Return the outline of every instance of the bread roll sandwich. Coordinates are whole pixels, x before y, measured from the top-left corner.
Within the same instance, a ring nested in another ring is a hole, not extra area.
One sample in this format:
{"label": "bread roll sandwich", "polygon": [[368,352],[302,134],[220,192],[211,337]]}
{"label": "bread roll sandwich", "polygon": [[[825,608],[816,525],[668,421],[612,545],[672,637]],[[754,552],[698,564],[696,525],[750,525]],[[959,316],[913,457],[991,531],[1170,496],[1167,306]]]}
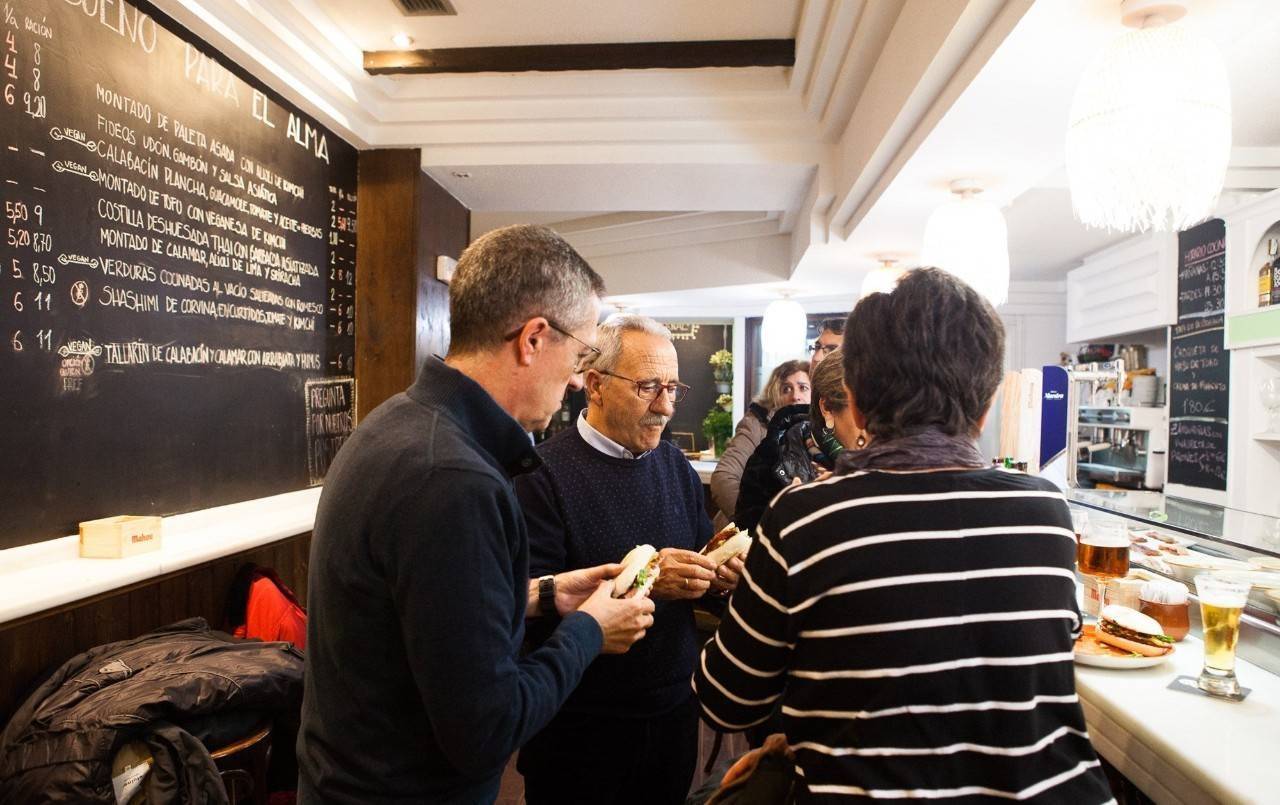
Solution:
{"label": "bread roll sandwich", "polygon": [[701,552],[715,563],[717,567],[744,552],[751,546],[752,540],[748,532],[737,528],[733,523],[729,523],[726,527],[716,534],[707,544]]}
{"label": "bread roll sandwich", "polygon": [[614,580],[613,598],[643,597],[648,595],[659,575],[659,554],[652,545],[642,544],[632,549],[621,561],[624,567],[620,574]]}
{"label": "bread roll sandwich", "polygon": [[1130,608],[1116,605],[1108,605],[1102,609],[1096,633],[1097,640],[1112,646],[1144,656],[1159,656],[1169,653],[1173,646],[1173,639],[1165,634],[1160,624],[1154,619]]}

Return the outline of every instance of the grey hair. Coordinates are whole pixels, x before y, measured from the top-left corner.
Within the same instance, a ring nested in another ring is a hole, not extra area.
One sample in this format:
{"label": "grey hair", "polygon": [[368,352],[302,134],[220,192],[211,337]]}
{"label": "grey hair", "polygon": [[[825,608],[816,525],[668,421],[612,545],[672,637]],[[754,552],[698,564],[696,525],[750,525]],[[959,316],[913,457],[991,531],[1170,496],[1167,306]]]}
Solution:
{"label": "grey hair", "polygon": [[621,357],[623,336],[628,332],[641,332],[672,340],[672,336],[668,328],[651,318],[636,314],[620,314],[612,315],[598,326],[596,344],[600,352],[590,367],[601,371],[614,371]]}
{"label": "grey hair", "polygon": [[561,235],[546,227],[529,225],[514,225],[491,231],[477,239],[461,254],[450,289],[450,352],[457,354],[471,353],[501,344],[505,336],[535,316],[556,317],[556,325],[572,330],[588,324],[595,314],[592,300],[604,294],[604,281]]}

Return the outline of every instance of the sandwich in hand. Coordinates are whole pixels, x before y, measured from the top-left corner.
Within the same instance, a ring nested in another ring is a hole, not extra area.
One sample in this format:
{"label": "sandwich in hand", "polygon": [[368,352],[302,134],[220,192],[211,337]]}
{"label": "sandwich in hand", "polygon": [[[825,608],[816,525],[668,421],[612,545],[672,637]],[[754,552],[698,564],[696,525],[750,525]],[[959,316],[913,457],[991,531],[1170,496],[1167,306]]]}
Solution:
{"label": "sandwich in hand", "polygon": [[752,543],[752,539],[747,531],[737,529],[733,523],[729,523],[726,527],[716,534],[707,544],[701,552],[715,563],[717,567],[746,551]]}
{"label": "sandwich in hand", "polygon": [[1162,627],[1156,620],[1130,608],[1116,605],[1108,605],[1102,609],[1095,637],[1099,641],[1126,651],[1150,657],[1161,656],[1170,652],[1174,642],[1172,638],[1164,634]]}
{"label": "sandwich in hand", "polygon": [[614,580],[613,598],[626,598],[647,596],[659,576],[659,554],[651,544],[637,545],[622,559],[623,569]]}

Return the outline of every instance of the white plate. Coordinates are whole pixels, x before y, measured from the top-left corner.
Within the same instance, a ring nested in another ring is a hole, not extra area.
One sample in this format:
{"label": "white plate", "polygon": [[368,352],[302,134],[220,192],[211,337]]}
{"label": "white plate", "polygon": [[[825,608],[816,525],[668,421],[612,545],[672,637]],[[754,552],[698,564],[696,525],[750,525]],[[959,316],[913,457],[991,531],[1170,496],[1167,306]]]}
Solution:
{"label": "white plate", "polygon": [[[1076,663],[1089,666],[1113,669],[1135,669],[1151,667],[1163,663],[1176,652],[1176,648],[1172,648],[1168,653],[1156,657],[1140,656],[1118,656],[1106,654],[1092,654],[1073,651],[1073,658]],[[1089,639],[1096,632],[1097,626],[1096,622],[1084,625],[1082,639]]]}
{"label": "white plate", "polygon": [[1166,654],[1155,657],[1140,656],[1130,657],[1073,653],[1075,663],[1096,667],[1115,669],[1135,669],[1151,667],[1163,663],[1175,653],[1175,649]]}

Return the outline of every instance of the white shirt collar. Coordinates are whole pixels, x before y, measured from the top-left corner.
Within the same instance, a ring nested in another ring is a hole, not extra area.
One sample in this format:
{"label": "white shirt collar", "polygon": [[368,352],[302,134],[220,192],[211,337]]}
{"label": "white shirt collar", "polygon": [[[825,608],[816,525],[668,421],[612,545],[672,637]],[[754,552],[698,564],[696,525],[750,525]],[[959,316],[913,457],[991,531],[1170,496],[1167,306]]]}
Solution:
{"label": "white shirt collar", "polygon": [[616,458],[631,459],[643,458],[649,451],[637,455],[618,443],[609,438],[595,428],[587,421],[586,410],[582,410],[578,419],[577,426],[580,435],[591,447],[608,456]]}

